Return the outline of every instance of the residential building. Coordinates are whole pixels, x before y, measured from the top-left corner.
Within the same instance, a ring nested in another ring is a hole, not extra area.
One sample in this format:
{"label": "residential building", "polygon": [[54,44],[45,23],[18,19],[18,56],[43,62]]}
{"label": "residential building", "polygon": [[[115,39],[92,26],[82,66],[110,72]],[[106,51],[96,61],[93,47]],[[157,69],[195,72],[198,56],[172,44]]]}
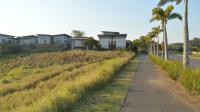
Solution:
{"label": "residential building", "polygon": [[53,39],[53,43],[56,44],[62,45],[66,45],[70,47],[72,46],[71,42],[72,44],[72,37],[70,35],[64,34],[59,34],[57,35],[52,35]]}
{"label": "residential building", "polygon": [[98,35],[101,47],[105,49],[125,49],[126,47],[126,40],[127,34],[121,34],[118,32],[103,31],[101,32],[103,33]]}
{"label": "residential building", "polygon": [[19,41],[19,44],[22,45],[37,45],[38,41],[37,40],[37,36],[35,35],[26,35],[28,36],[24,36],[18,37]]}
{"label": "residential building", "polygon": [[38,45],[46,45],[54,43],[53,42],[53,37],[51,35],[45,34],[37,34]]}
{"label": "residential building", "polygon": [[0,44],[9,43],[13,43],[14,41],[14,36],[10,35],[2,34],[0,34]]}
{"label": "residential building", "polygon": [[72,40],[72,48],[85,48],[86,46],[85,45],[85,41],[89,38],[85,37],[74,37]]}

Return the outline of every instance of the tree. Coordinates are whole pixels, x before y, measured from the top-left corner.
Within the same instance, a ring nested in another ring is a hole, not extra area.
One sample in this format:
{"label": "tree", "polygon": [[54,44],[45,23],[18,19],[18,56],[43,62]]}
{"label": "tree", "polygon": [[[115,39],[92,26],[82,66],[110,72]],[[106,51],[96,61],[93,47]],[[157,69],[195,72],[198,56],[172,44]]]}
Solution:
{"label": "tree", "polygon": [[157,53],[156,53],[158,57],[159,55],[159,34],[163,31],[160,27],[160,26],[156,27],[155,27],[151,30],[155,33],[157,40]]}
{"label": "tree", "polygon": [[178,13],[172,13],[172,12],[174,8],[172,5],[169,5],[164,11],[161,7],[157,7],[152,10],[152,16],[153,16],[150,21],[151,22],[157,20],[157,21],[161,21],[162,26],[164,33],[163,31],[164,35],[164,46],[165,60],[168,60],[168,45],[167,30],[167,26],[166,26],[168,21],[170,20],[177,19],[182,20],[182,16]]}
{"label": "tree", "polygon": [[156,46],[155,42],[156,44],[155,39],[156,35],[155,32],[152,31],[148,33],[147,36],[148,36],[152,39],[154,40],[152,42],[153,46],[152,44],[153,48],[153,54],[157,53],[156,52]]}
{"label": "tree", "polygon": [[75,37],[84,37],[85,33],[84,31],[76,30],[72,30],[71,36],[72,35]]}
{"label": "tree", "polygon": [[[188,0],[184,0],[184,39],[183,37],[184,43],[183,58],[183,64],[184,68],[188,67],[189,65],[189,56],[190,52],[189,47],[189,34],[188,19]],[[159,1],[158,6],[162,6],[170,2],[176,2],[176,4],[180,4],[183,0],[160,0],[160,3]]]}
{"label": "tree", "polygon": [[154,42],[152,40],[153,36],[149,35],[145,35],[147,36],[143,36],[143,40],[148,47],[149,45],[149,51],[152,55],[153,53],[153,46],[152,42]]}
{"label": "tree", "polygon": [[99,42],[92,37],[89,37],[85,42],[86,47],[89,49],[99,49],[100,47],[100,46]]}

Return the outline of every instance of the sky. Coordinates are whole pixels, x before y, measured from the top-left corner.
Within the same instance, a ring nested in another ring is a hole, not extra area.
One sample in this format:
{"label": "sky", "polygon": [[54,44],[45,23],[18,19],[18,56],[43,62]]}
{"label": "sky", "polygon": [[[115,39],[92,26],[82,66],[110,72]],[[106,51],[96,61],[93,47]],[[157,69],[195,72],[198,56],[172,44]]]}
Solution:
{"label": "sky", "polygon": [[[160,22],[148,23],[152,15],[152,8],[156,7],[159,0],[0,0],[0,33],[4,34],[8,34],[18,36],[28,35],[35,34],[57,34],[64,33],[71,34],[71,30],[80,30],[85,31],[87,36],[92,36],[98,40],[97,34],[99,34],[103,31],[116,31],[128,34],[127,39],[129,40],[133,40],[147,34],[151,29],[153,27],[160,25]],[[189,22],[190,38],[196,37],[200,37],[200,15],[199,10],[200,0],[189,0]],[[169,43],[176,42],[182,42],[183,32],[183,21],[175,20],[168,22],[167,27],[168,33]],[[174,12],[178,12],[183,14],[183,3],[180,5],[175,5]]]}

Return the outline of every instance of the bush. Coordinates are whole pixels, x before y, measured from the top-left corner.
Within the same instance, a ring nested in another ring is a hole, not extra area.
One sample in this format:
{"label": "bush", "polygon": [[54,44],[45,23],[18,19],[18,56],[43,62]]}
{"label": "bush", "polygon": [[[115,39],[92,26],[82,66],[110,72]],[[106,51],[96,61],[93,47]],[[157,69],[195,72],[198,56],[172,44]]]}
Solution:
{"label": "bush", "polygon": [[194,68],[196,69],[189,68],[185,70],[184,71],[181,77],[181,81],[180,79],[182,85],[186,88],[194,95],[200,95],[200,68]]}
{"label": "bush", "polygon": [[174,80],[179,81],[191,94],[196,95],[200,95],[200,68],[191,68],[183,69],[181,62],[168,60],[169,61],[165,61],[161,59],[161,58],[154,55],[151,55],[149,56],[152,61],[159,65],[167,72],[168,72],[170,78]]}

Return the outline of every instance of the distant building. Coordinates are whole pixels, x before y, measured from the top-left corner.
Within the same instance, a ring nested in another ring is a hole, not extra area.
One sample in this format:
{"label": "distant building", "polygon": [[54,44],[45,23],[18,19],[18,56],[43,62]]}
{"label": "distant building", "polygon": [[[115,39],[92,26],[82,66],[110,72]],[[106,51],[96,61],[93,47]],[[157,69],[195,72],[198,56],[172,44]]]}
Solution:
{"label": "distant building", "polygon": [[85,45],[85,41],[89,38],[85,37],[74,37],[72,40],[72,48],[85,48],[86,46]]}
{"label": "distant building", "polygon": [[53,39],[53,44],[65,45],[69,45],[67,46],[72,47],[72,43],[71,45],[72,41],[72,37],[70,35],[64,34],[60,34],[56,35],[52,35]]}
{"label": "distant building", "polygon": [[121,34],[118,32],[103,31],[101,32],[103,33],[98,35],[101,47],[105,49],[117,49],[115,48],[125,49],[126,47],[126,40],[127,34]]}
{"label": "distant building", "polygon": [[126,40],[126,47],[127,49],[131,49],[132,45],[131,47],[132,44],[132,41],[130,40]]}
{"label": "distant building", "polygon": [[38,41],[37,40],[37,36],[35,35],[27,35],[29,36],[24,36],[18,37],[19,43],[21,45],[37,45]]}
{"label": "distant building", "polygon": [[14,36],[10,35],[2,34],[0,34],[0,44],[9,43],[13,43],[14,41]]}
{"label": "distant building", "polygon": [[54,43],[53,42],[53,37],[51,35],[45,34],[37,34],[38,45],[46,45]]}

